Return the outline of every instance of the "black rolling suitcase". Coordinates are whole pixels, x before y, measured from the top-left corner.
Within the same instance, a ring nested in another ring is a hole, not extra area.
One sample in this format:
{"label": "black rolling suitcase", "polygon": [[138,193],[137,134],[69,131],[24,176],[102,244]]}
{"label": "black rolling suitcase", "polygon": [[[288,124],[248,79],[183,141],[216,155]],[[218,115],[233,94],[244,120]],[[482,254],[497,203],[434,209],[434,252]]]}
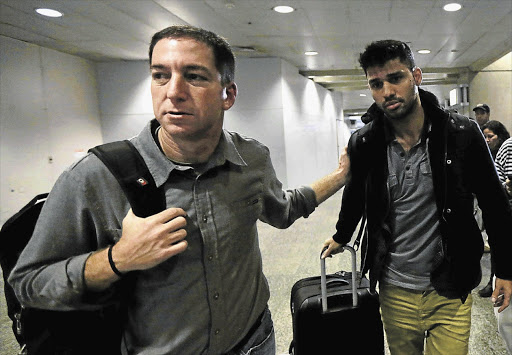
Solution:
{"label": "black rolling suitcase", "polygon": [[384,354],[384,341],[383,328],[380,315],[378,294],[369,292],[369,279],[360,276],[356,269],[356,257],[355,250],[349,246],[344,246],[345,250],[349,250],[352,256],[352,272],[341,271],[334,274],[326,275],[325,259],[321,259],[321,276],[307,278],[297,281],[294,285],[291,292],[291,308],[293,327],[293,340],[290,347],[290,353],[296,355],[350,354],[354,353],[367,355],[376,354]]}

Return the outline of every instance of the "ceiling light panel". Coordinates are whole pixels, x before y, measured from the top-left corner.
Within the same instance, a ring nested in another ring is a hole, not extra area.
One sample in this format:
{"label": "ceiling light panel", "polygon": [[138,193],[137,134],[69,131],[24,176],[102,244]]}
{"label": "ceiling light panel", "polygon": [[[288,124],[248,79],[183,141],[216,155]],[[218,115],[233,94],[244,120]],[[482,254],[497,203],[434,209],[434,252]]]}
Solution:
{"label": "ceiling light panel", "polygon": [[443,9],[448,12],[453,12],[458,11],[463,7],[458,3],[450,3],[443,6]]}
{"label": "ceiling light panel", "polygon": [[281,6],[276,6],[272,9],[275,11],[279,13],[281,13],[285,14],[290,13],[296,10],[293,7],[284,5],[279,5]]}
{"label": "ceiling light panel", "polygon": [[38,14],[48,17],[59,18],[57,17],[62,17],[63,15],[62,13],[56,10],[47,8],[39,8],[35,10]]}

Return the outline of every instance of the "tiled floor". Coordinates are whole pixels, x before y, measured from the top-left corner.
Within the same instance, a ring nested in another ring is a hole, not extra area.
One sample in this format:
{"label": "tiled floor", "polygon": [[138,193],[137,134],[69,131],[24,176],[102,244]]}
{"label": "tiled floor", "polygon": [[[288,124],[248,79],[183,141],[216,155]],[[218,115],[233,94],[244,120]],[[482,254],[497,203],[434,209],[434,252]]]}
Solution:
{"label": "tiled floor", "polygon": [[[270,308],[273,314],[277,343],[277,354],[287,354],[289,345],[292,338],[292,327],[289,303],[290,299],[290,291],[294,283],[303,277],[319,275],[320,271],[319,255],[323,241],[333,234],[342,194],[338,193],[323,204],[307,219],[298,220],[293,226],[285,230],[278,230],[262,223],[260,225],[260,241],[265,273],[269,282],[271,293]],[[489,299],[481,299],[476,292],[480,287],[473,292],[474,298],[472,320],[472,324],[469,354],[474,355],[507,354],[504,344],[497,332],[496,322]],[[17,345],[12,334],[6,312],[5,301],[3,295],[3,284],[0,280],[0,355],[9,355],[17,353]],[[327,264],[328,272],[333,272],[341,269],[350,270],[348,254],[346,253],[329,260]],[[484,275],[481,287],[487,282],[489,273],[489,257],[487,253],[482,260]]]}

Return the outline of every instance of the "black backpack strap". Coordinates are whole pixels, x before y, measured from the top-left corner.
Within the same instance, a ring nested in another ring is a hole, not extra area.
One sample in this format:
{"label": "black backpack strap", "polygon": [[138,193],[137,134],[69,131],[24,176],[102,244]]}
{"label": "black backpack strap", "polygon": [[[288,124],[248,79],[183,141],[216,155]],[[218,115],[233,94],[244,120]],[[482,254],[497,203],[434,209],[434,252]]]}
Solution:
{"label": "black backpack strap", "polygon": [[95,154],[108,168],[115,177],[121,186],[132,208],[134,214],[139,217],[147,217],[165,210],[165,196],[162,190],[157,188],[156,184],[143,159],[138,151],[129,140],[124,140],[100,145],[90,149],[89,151]]}

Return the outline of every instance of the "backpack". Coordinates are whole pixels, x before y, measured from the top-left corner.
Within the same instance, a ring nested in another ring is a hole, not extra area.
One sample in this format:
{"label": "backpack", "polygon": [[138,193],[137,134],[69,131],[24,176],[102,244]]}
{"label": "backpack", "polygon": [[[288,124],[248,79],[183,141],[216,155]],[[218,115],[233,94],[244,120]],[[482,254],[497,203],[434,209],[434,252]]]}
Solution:
{"label": "backpack", "polygon": [[[3,272],[5,297],[14,335],[21,347],[20,354],[51,355],[101,354],[110,355],[120,354],[122,331],[122,323],[124,319],[123,302],[95,311],[57,311],[38,309],[21,306],[7,280],[23,249],[30,239],[48,193],[44,193],[36,196],[18,212],[6,221],[0,231],[0,265]],[[90,149],[108,168],[120,184],[135,214],[140,217],[147,217],[165,209],[165,196],[162,190],[158,189],[143,159],[133,145],[127,140],[100,145]],[[130,273],[119,282],[121,291],[130,281]]]}

